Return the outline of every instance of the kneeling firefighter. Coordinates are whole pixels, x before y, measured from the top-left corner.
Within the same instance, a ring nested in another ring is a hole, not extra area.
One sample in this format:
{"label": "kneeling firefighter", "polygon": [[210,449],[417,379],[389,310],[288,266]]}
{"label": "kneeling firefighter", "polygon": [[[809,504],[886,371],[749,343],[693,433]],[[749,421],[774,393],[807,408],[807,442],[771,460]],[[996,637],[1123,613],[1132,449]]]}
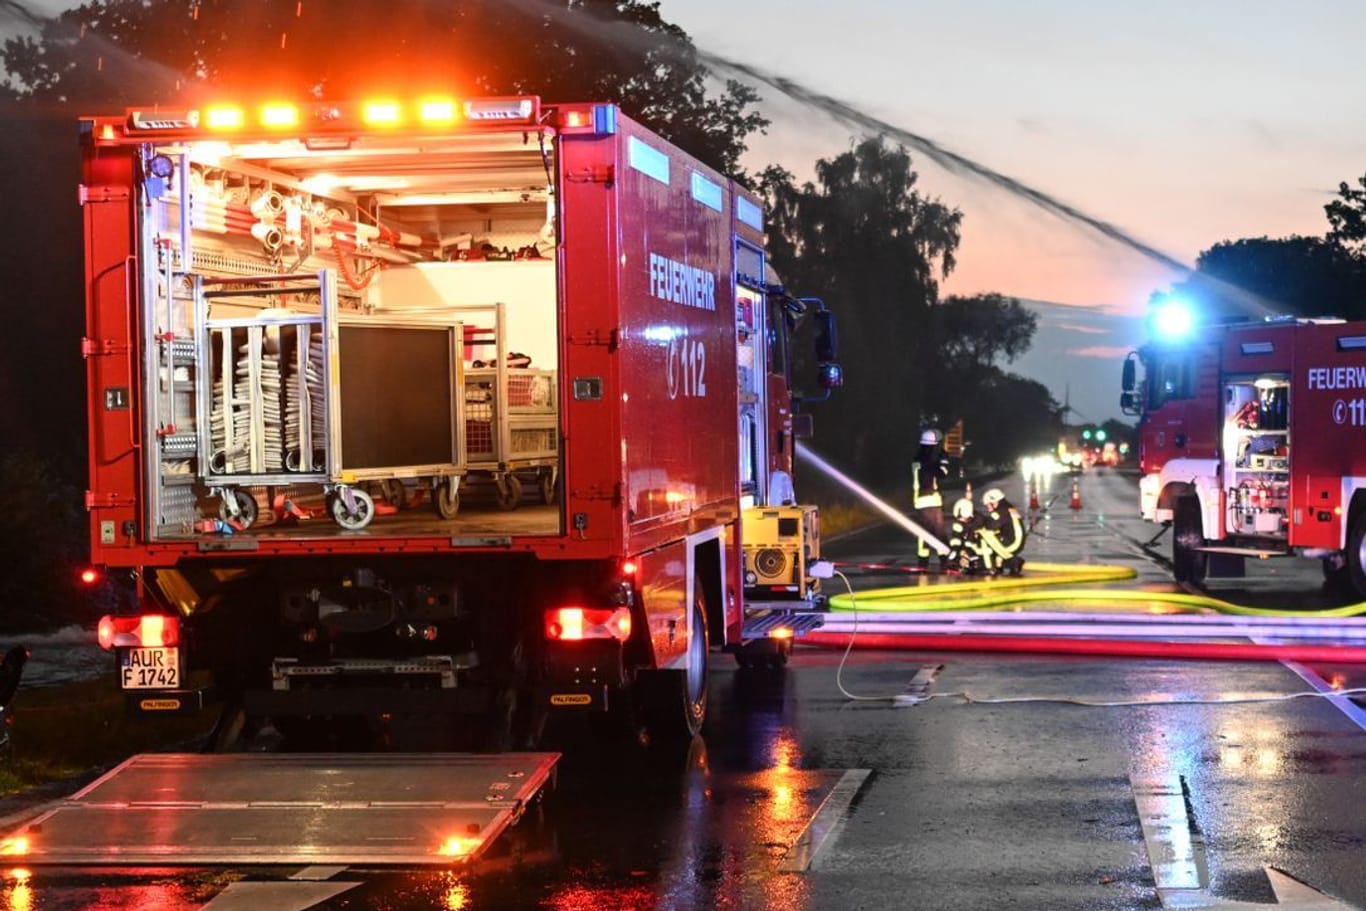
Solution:
{"label": "kneeling firefighter", "polygon": [[993,575],[1003,571],[1012,575],[1020,575],[1025,561],[1020,555],[1025,542],[1026,531],[1019,511],[1007,500],[1000,489],[993,488],[983,495],[982,501],[987,513],[980,535],[988,569]]}
{"label": "kneeling firefighter", "polygon": [[953,505],[949,539],[950,553],[947,558],[950,566],[957,569],[964,575],[973,575],[983,572],[986,565],[984,555],[985,546],[981,540],[980,531],[983,525],[982,517],[977,514],[971,500],[966,498],[961,498]]}

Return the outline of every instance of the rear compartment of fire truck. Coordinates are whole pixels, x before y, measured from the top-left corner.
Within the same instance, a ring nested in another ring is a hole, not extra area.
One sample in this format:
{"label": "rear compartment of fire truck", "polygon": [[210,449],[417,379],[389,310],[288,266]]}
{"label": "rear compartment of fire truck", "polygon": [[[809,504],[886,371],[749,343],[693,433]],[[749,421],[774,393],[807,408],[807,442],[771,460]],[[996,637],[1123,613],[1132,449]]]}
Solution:
{"label": "rear compartment of fire truck", "polygon": [[145,356],[143,437],[159,457],[146,460],[147,530],[153,540],[239,541],[267,537],[556,535],[563,529],[559,500],[560,441],[553,143],[537,132],[474,131],[438,139],[352,136],[334,141],[191,142],[144,147],[141,327]]}
{"label": "rear compartment of fire truck", "polygon": [[1290,381],[1287,373],[1230,378],[1224,388],[1223,450],[1226,469],[1225,534],[1241,538],[1264,538],[1284,542],[1290,529]]}
{"label": "rear compartment of fire truck", "polygon": [[[488,125],[422,137],[380,131],[306,140],[150,142],[142,147],[139,326],[144,354],[142,409],[146,538],[153,543],[194,544],[199,556],[147,570],[142,581],[155,604],[184,618],[181,638],[119,650],[132,705],[193,707],[219,697],[227,704],[213,742],[224,747],[267,720],[291,741],[465,747],[510,735],[514,713],[527,711],[543,591],[560,583],[525,551],[502,550],[512,539],[563,535],[555,139],[532,125],[506,131]],[[140,674],[124,657],[150,652],[176,676]],[[424,539],[446,554],[422,554]],[[482,721],[452,725],[456,715]]]}

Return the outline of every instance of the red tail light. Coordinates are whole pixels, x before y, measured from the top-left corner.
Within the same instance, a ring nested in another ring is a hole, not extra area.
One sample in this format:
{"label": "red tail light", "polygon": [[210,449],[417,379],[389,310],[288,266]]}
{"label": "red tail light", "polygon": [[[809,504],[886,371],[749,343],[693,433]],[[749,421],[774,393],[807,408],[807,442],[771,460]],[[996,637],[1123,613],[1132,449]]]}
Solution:
{"label": "red tail light", "polygon": [[176,646],[179,641],[179,618],[171,615],[147,614],[139,616],[105,616],[98,622],[97,635],[99,645],[107,650],[117,647],[155,647]]}
{"label": "red tail light", "polygon": [[549,639],[559,641],[577,641],[587,639],[614,638],[622,642],[630,637],[631,619],[629,608],[592,609],[577,607],[568,607],[546,611],[545,635]]}
{"label": "red tail light", "polygon": [[84,585],[91,586],[101,580],[101,573],[96,569],[92,567],[87,567],[80,572],[79,579]]}

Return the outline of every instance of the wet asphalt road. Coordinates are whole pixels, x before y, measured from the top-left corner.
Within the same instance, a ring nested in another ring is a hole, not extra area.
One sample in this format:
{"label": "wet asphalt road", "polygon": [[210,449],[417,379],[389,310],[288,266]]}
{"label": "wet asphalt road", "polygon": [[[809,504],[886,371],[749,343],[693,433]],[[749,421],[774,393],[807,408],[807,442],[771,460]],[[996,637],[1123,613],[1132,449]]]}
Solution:
{"label": "wet asphalt road", "polygon": [[[786,673],[740,672],[723,656],[713,656],[709,723],[688,756],[652,757],[622,743],[591,742],[563,762],[557,791],[531,810],[478,868],[451,872],[341,870],[321,884],[288,880],[298,869],[88,871],[56,868],[6,874],[0,886],[0,908],[228,908],[555,909],[593,911],[657,908],[830,909],[1163,908],[1158,888],[1183,880],[1206,907],[1230,900],[1268,904],[1275,900],[1261,866],[1272,865],[1355,907],[1366,908],[1366,814],[1359,808],[1366,783],[1366,731],[1327,701],[1099,708],[1040,701],[990,706],[946,697],[915,705],[890,701],[914,682],[929,693],[1115,701],[1304,691],[1302,678],[1276,663],[1197,663],[854,651],[842,666],[839,651],[799,649]],[[1138,585],[1172,588],[1169,576],[1137,547],[1153,530],[1131,519],[1134,481],[1111,471],[1082,478],[1083,510],[1067,510],[1068,480],[1028,545],[1032,560],[1121,563],[1139,568]],[[1318,566],[1282,560],[1236,582],[1211,582],[1220,595],[1316,600]],[[905,561],[913,550],[903,532],[879,528],[832,543],[827,553],[849,563]],[[839,822],[808,870],[792,872],[794,848],[823,801],[839,797],[853,770],[868,770],[846,813],[818,817],[817,829]],[[1135,791],[1165,794],[1169,831],[1146,840]],[[903,583],[906,579],[853,575],[856,587]],[[1008,497],[1028,502],[1017,480],[1006,483]],[[1150,850],[1159,858],[1189,857],[1188,865],[1153,863]]]}

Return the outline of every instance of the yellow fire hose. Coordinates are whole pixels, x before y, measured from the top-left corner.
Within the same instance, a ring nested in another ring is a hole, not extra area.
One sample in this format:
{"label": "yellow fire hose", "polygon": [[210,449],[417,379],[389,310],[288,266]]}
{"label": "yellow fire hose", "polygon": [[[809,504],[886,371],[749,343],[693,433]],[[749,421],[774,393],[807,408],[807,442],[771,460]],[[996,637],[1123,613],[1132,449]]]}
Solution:
{"label": "yellow fire hose", "polygon": [[1213,612],[1243,616],[1318,618],[1339,618],[1366,615],[1366,603],[1312,610],[1284,608],[1247,607],[1209,596],[1188,593],[1127,589],[1059,589],[1052,586],[1118,581],[1136,578],[1135,570],[1117,566],[1047,563],[1029,563],[1027,575],[1020,577],[964,580],[916,586],[899,586],[858,591],[855,598],[846,593],[830,597],[830,608],[839,611],[922,612],[1002,609],[1040,602],[1090,605],[1098,608],[1118,604],[1145,604],[1155,613],[1188,613]]}

